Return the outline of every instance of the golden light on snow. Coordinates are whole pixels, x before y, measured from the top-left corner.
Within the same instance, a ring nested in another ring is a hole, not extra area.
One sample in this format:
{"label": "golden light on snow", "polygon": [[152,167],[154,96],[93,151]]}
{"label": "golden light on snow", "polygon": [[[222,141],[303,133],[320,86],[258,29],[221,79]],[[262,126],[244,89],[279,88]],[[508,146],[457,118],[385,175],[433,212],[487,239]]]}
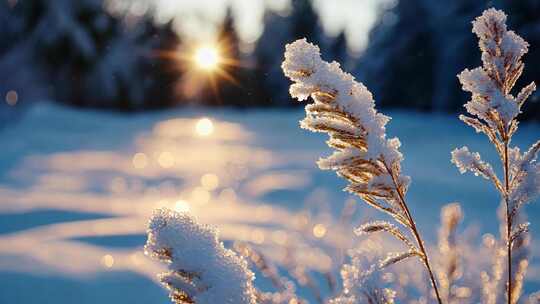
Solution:
{"label": "golden light on snow", "polygon": [[482,236],[482,242],[484,245],[485,246],[492,249],[496,242],[495,238],[492,234],[488,233],[487,233]]}
{"label": "golden light on snow", "polygon": [[236,200],[236,193],[234,189],[230,188],[223,189],[220,193],[218,198],[219,202],[224,203],[234,203]]}
{"label": "golden light on snow", "polygon": [[162,200],[158,200],[155,204],[155,207],[156,209],[161,208],[167,207],[168,209],[170,206],[169,201],[165,199],[160,199]]}
{"label": "golden light on snow", "polygon": [[326,234],[327,230],[325,226],[322,224],[316,224],[313,228],[313,235],[317,238],[323,238]]}
{"label": "golden light on snow", "polygon": [[161,152],[158,157],[158,161],[159,165],[163,168],[169,168],[173,167],[175,163],[175,159],[173,154],[171,152],[165,151],[163,152]]}
{"label": "golden light on snow", "polygon": [[256,244],[260,244],[264,243],[265,239],[265,236],[263,231],[259,229],[254,229],[251,233],[251,238],[252,242]]}
{"label": "golden light on snow", "polygon": [[209,191],[215,190],[219,185],[219,179],[217,175],[210,173],[209,173],[202,176],[200,181],[202,187]]}
{"label": "golden light on snow", "polygon": [[218,65],[220,61],[220,57],[218,47],[209,45],[207,46],[203,46],[198,48],[195,52],[194,56],[194,60],[197,66],[202,69],[207,70],[211,70],[215,69]]}
{"label": "golden light on snow", "polygon": [[16,91],[12,90],[11,90],[9,91],[8,91],[5,97],[6,103],[11,106],[15,106],[17,104],[18,100],[18,94]]}
{"label": "golden light on snow", "polygon": [[[458,298],[464,298],[462,299],[468,298],[472,295],[472,291],[470,288],[464,287],[457,287],[459,288],[455,288],[455,293]],[[525,262],[526,264],[526,261]]]}
{"label": "golden light on snow", "polygon": [[201,204],[207,204],[210,200],[211,196],[209,192],[205,189],[201,187],[197,187],[193,189],[191,193],[191,201]]}
{"label": "golden light on snow", "polygon": [[127,189],[127,184],[125,179],[121,177],[116,177],[112,179],[110,183],[110,190],[114,193],[122,193],[126,191]]}
{"label": "golden light on snow", "polygon": [[282,230],[277,230],[273,232],[272,233],[272,239],[276,244],[281,245],[285,245],[287,241],[288,237],[286,232]]}
{"label": "golden light on snow", "polygon": [[129,258],[130,262],[136,266],[138,266],[142,265],[142,263],[141,258],[138,253],[134,253],[129,256]]}
{"label": "golden light on snow", "polygon": [[101,259],[101,263],[104,267],[108,268],[112,268],[114,264],[114,259],[112,255],[108,254],[105,254]]}
{"label": "golden light on snow", "polygon": [[201,136],[207,136],[211,135],[214,131],[214,125],[212,121],[210,119],[206,118],[202,118],[197,121],[195,128],[197,134]]}
{"label": "golden light on snow", "polygon": [[148,158],[146,154],[140,152],[133,155],[132,161],[134,168],[139,169],[144,169],[148,164]]}
{"label": "golden light on snow", "polygon": [[175,204],[175,210],[179,212],[188,212],[190,211],[190,207],[188,202],[180,199]]}

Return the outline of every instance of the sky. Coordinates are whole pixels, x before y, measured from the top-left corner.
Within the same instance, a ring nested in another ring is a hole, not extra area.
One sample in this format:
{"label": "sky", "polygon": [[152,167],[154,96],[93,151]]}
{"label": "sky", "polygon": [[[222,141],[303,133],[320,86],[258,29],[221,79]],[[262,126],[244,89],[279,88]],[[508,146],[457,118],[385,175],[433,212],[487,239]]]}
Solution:
{"label": "sky", "polygon": [[[157,0],[159,18],[166,21],[172,17],[177,17],[179,27],[184,34],[191,38],[203,40],[212,38],[216,27],[224,16],[227,6],[231,7],[236,18],[236,26],[242,40],[247,43],[256,41],[263,29],[262,19],[266,8],[286,12],[289,5],[289,0]],[[320,16],[326,32],[333,37],[341,31],[345,30],[351,49],[355,51],[361,50],[366,45],[368,32],[376,19],[376,12],[378,5],[395,1],[396,0],[314,0],[314,4]]]}

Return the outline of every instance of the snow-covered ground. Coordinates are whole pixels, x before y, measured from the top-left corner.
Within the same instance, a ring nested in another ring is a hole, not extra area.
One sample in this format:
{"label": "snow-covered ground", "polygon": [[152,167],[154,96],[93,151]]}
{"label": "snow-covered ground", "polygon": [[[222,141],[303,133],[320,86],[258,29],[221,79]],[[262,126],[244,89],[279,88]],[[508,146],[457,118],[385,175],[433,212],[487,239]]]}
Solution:
{"label": "snow-covered ground", "polygon": [[[354,237],[351,231],[337,230],[333,225],[350,196],[340,190],[345,183],[330,172],[322,172],[314,165],[319,156],[330,153],[322,136],[312,134],[298,128],[298,120],[304,116],[303,111],[264,110],[248,111],[193,109],[149,113],[130,116],[69,109],[45,103],[37,103],[19,121],[10,121],[0,132],[0,303],[169,303],[165,291],[155,283],[155,275],[161,267],[142,255],[147,220],[155,207],[164,206],[192,212],[200,221],[217,225],[225,241],[247,241],[266,249],[272,259],[279,260],[279,247],[285,243],[303,244],[302,248],[319,245],[324,250],[309,250],[300,257],[305,264],[324,269],[329,258],[324,248],[332,248]],[[465,213],[465,225],[473,234],[497,233],[496,209],[500,200],[487,182],[473,176],[461,176],[449,161],[452,148],[467,145],[495,164],[494,153],[486,140],[465,126],[455,116],[399,112],[391,112],[389,134],[400,137],[405,158],[404,171],[414,178],[408,196],[420,229],[433,244],[437,232],[440,207],[449,202],[461,202]],[[540,136],[540,125],[522,124],[514,143],[525,148]],[[533,261],[525,291],[534,291],[540,288],[540,270],[536,267],[539,250],[533,239]],[[540,205],[534,204],[527,207],[533,238],[540,236]],[[309,237],[311,228],[315,223],[326,229],[321,238]],[[374,217],[373,211],[362,209],[352,225],[360,224],[359,218]]]}

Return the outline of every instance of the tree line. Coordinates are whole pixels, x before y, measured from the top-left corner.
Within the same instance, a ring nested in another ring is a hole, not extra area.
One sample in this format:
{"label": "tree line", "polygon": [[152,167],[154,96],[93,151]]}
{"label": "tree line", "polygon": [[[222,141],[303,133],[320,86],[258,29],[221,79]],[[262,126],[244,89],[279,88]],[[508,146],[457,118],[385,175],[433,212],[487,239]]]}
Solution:
{"label": "tree line", "polygon": [[[156,22],[154,7],[139,16],[109,9],[105,0],[40,0],[12,1],[0,2],[0,38],[4,43],[0,45],[0,74],[4,80],[0,85],[0,97],[12,91],[18,92],[19,101],[49,99],[80,107],[93,107],[132,111],[162,108],[188,104],[246,107],[296,106],[287,93],[288,82],[281,73],[282,45],[303,37],[320,46],[327,60],[336,60],[372,89],[378,103],[383,107],[400,107],[429,111],[452,112],[461,111],[461,105],[467,97],[462,93],[455,75],[465,67],[478,66],[480,59],[476,52],[476,43],[470,34],[470,20],[488,6],[500,7],[513,16],[511,27],[517,29],[531,45],[540,45],[540,31],[537,24],[540,19],[540,2],[533,0],[513,1],[509,0],[483,1],[460,0],[445,2],[425,0],[383,1],[377,12],[378,20],[370,32],[368,44],[358,58],[352,57],[347,50],[347,40],[343,31],[333,38],[325,34],[318,14],[311,0],[292,0],[287,13],[268,10],[264,16],[264,30],[249,53],[243,52],[235,25],[234,15],[228,10],[217,32],[217,40],[224,46],[222,55],[235,64],[222,67],[226,79],[200,79],[198,93],[193,95],[183,86],[190,63],[177,62],[169,56],[158,55],[188,48],[189,43],[175,28],[174,19],[166,23]],[[531,48],[522,80],[540,79],[540,48]],[[536,93],[526,109],[527,118],[540,118],[540,104]]]}
{"label": "tree line", "polygon": [[[285,106],[294,105],[286,94],[287,82],[280,72],[281,48],[275,48],[299,37],[309,37],[317,42],[333,42],[324,35],[318,17],[310,0],[293,0],[289,15],[281,15],[277,12],[267,11],[264,18],[265,30],[250,54],[241,53],[240,42],[235,25],[234,16],[229,9],[217,33],[217,40],[226,46],[220,54],[236,64],[222,67],[228,77],[213,84],[207,79],[201,79],[203,87],[196,96],[188,96],[182,89],[182,82],[190,64],[161,54],[170,54],[189,47],[174,26],[174,19],[167,23],[158,23],[154,17],[155,10],[151,8],[142,16],[133,16],[128,13],[108,9],[105,0],[83,0],[79,1],[63,0],[30,0],[26,1],[5,1],[0,4],[0,37],[4,43],[0,47],[0,72],[5,80],[0,86],[0,95],[4,96],[11,91],[17,92],[19,101],[49,99],[74,106],[104,108],[132,111],[162,108],[186,104],[215,105],[226,105],[242,107],[257,106]],[[344,35],[335,40],[343,45]]]}

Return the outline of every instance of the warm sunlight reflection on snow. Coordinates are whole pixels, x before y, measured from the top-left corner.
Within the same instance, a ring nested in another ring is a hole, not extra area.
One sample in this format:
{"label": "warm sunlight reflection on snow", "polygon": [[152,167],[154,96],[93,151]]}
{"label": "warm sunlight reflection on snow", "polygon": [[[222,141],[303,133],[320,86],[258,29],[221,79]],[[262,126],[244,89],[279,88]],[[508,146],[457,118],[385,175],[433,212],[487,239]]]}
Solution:
{"label": "warm sunlight reflection on snow", "polygon": [[212,134],[214,130],[214,126],[212,121],[210,119],[206,118],[201,118],[197,123],[195,128],[198,135],[203,136],[208,136]]}
{"label": "warm sunlight reflection on snow", "polygon": [[251,241],[257,244],[262,244],[265,240],[265,236],[264,232],[260,229],[254,229],[251,233]]}
{"label": "warm sunlight reflection on snow", "polygon": [[101,259],[101,263],[104,267],[108,268],[112,268],[114,264],[114,259],[112,255],[108,254],[105,254]]}
{"label": "warm sunlight reflection on snow", "polygon": [[[90,148],[75,150],[59,149],[48,154],[38,155],[29,152],[14,171],[13,178],[28,182],[27,186],[20,188],[0,184],[0,213],[30,214],[39,210],[55,210],[59,212],[87,214],[102,214],[111,217],[98,219],[92,218],[52,223],[0,236],[0,244],[11,244],[0,248],[0,258],[36,261],[29,269],[25,263],[0,264],[0,271],[4,267],[23,272],[32,272],[36,269],[59,272],[66,275],[89,274],[111,269],[115,271],[132,271],[154,280],[159,265],[152,263],[142,253],[140,246],[129,248],[111,247],[79,240],[86,237],[96,238],[144,235],[148,219],[155,208],[165,207],[195,215],[200,221],[219,227],[223,240],[244,242],[276,249],[269,252],[268,258],[273,261],[283,258],[283,250],[277,246],[297,246],[303,250],[291,252],[298,263],[319,269],[329,265],[319,261],[330,259],[325,252],[315,250],[313,242],[326,242],[331,249],[342,240],[329,237],[329,222],[306,213],[298,214],[273,203],[271,196],[262,198],[276,190],[297,191],[308,188],[311,182],[305,171],[285,169],[293,162],[296,167],[303,162],[312,166],[312,161],[299,156],[306,151],[289,151],[286,158],[255,143],[256,135],[243,124],[201,117],[157,119],[137,133],[119,149]],[[313,238],[316,223],[324,223],[324,233],[317,229],[325,238]],[[64,134],[57,134],[57,142],[70,139],[72,135],[67,129]],[[99,121],[82,119],[85,126]],[[309,255],[304,252],[312,249],[318,252]],[[123,138],[131,138],[123,134],[114,138]],[[149,122],[142,120],[140,126]]]}
{"label": "warm sunlight reflection on snow", "polygon": [[175,164],[175,158],[173,154],[171,152],[167,151],[164,151],[160,153],[158,157],[158,161],[159,165],[163,168],[170,168],[174,166]]}
{"label": "warm sunlight reflection on snow", "polygon": [[175,207],[174,209],[179,212],[189,212],[190,210],[190,206],[188,202],[184,200],[179,200],[175,203]]}
{"label": "warm sunlight reflection on snow", "polygon": [[211,197],[210,193],[205,189],[201,187],[197,187],[192,190],[191,195],[191,199],[192,201],[202,205],[206,204],[210,201]]}
{"label": "warm sunlight reflection on snow", "polygon": [[136,169],[144,169],[148,164],[148,158],[146,154],[144,153],[139,152],[134,155],[132,159],[133,165]]}
{"label": "warm sunlight reflection on snow", "polygon": [[326,234],[327,230],[325,226],[322,224],[316,224],[313,228],[313,235],[317,238],[323,238]]}
{"label": "warm sunlight reflection on snow", "polygon": [[204,175],[201,178],[201,186],[207,190],[211,191],[215,189],[219,186],[219,177],[214,174],[209,173]]}

